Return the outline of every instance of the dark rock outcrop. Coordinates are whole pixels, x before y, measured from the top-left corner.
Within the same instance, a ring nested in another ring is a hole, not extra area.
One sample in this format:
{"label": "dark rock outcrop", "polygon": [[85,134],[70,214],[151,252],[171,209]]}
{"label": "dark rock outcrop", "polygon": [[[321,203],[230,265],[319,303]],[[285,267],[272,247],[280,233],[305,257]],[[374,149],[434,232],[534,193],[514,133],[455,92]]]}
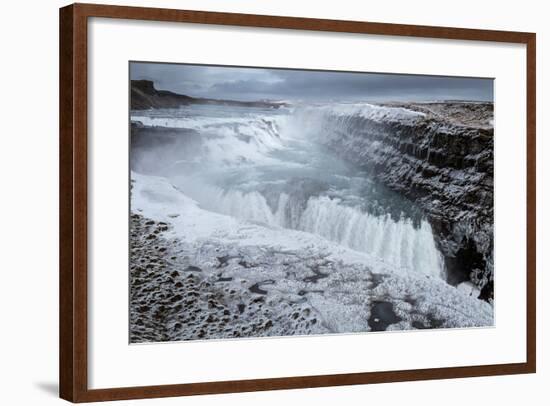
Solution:
{"label": "dark rock outcrop", "polygon": [[356,164],[374,173],[377,179],[389,187],[419,204],[423,209],[432,226],[438,245],[445,257],[449,283],[456,285],[464,281],[471,281],[481,289],[481,298],[488,300],[493,299],[493,152],[492,103],[447,103],[394,105],[422,112],[425,116],[381,119],[367,118],[360,115],[327,117],[322,126],[328,129],[327,134],[334,134],[323,141],[329,148]]}
{"label": "dark rock outcrop", "polygon": [[155,89],[153,82],[146,80],[131,80],[131,110],[141,110],[153,108],[176,108],[181,106],[190,104],[194,98],[184,95],[178,94],[168,91],[159,90]]}
{"label": "dark rock outcrop", "polygon": [[225,100],[202,98],[198,98],[180,94],[165,90],[157,90],[152,81],[146,80],[132,80],[130,86],[130,104],[132,110],[144,110],[154,108],[178,108],[185,105],[196,104],[228,105],[232,106],[247,107],[272,108],[278,108],[285,105],[284,103],[261,101],[247,101]]}

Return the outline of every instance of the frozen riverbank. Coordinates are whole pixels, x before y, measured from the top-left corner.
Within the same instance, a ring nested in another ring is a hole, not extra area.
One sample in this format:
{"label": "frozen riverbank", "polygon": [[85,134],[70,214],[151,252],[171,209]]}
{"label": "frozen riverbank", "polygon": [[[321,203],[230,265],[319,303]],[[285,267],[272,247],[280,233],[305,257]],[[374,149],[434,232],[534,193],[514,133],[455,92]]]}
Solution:
{"label": "frozen riverbank", "polygon": [[493,310],[491,305],[449,285],[440,277],[395,266],[367,253],[353,250],[308,232],[253,222],[205,210],[163,177],[147,176],[132,173],[130,334],[132,342],[164,341],[237,337],[251,337],[412,329],[470,327],[492,325]]}

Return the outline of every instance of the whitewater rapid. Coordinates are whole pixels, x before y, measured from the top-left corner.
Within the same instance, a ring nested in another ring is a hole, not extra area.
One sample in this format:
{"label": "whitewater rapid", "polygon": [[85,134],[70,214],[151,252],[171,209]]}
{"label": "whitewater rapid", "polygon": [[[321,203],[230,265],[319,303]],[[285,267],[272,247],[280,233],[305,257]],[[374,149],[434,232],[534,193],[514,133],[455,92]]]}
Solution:
{"label": "whitewater rapid", "polygon": [[[329,153],[322,145],[327,131],[345,130],[350,117],[363,117],[371,120],[420,119],[422,114],[398,108],[354,104],[350,105],[283,108],[278,110],[221,106],[191,106],[184,109],[132,112],[132,121],[155,131],[161,128],[174,130],[169,142],[147,145],[133,151],[132,169],[137,173],[164,177],[205,211],[224,215],[237,220],[280,230],[278,235],[285,230],[304,232],[360,253],[364,253],[386,264],[397,274],[414,274],[445,278],[444,260],[437,248],[431,226],[413,203],[377,184],[370,176]],[[333,118],[334,128],[323,125],[322,116]],[[157,156],[161,148],[163,160],[150,160],[151,153]]]}

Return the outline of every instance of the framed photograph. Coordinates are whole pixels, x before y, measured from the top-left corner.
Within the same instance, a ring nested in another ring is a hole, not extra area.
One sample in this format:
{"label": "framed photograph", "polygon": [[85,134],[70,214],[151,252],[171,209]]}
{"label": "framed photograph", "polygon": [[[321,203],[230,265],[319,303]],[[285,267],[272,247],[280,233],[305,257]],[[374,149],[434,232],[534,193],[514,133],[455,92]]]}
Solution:
{"label": "framed photograph", "polygon": [[60,397],[75,402],[82,402],[527,373],[535,373],[535,34],[527,33],[84,4],[74,4],[60,9]]}

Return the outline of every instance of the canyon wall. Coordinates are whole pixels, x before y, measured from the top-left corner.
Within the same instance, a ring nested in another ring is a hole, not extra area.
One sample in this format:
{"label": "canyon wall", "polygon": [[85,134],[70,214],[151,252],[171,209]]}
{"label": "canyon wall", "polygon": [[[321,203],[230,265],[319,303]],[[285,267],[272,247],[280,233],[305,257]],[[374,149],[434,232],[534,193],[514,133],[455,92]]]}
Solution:
{"label": "canyon wall", "polygon": [[357,165],[370,171],[379,181],[416,202],[423,208],[436,234],[437,242],[446,259],[448,282],[455,285],[465,281],[471,281],[481,290],[480,299],[493,300],[493,103],[450,103],[392,104],[387,106],[390,110],[415,111],[417,115],[391,114],[375,117],[358,114],[350,115],[336,115],[324,114],[319,117],[323,143],[332,150]]}

